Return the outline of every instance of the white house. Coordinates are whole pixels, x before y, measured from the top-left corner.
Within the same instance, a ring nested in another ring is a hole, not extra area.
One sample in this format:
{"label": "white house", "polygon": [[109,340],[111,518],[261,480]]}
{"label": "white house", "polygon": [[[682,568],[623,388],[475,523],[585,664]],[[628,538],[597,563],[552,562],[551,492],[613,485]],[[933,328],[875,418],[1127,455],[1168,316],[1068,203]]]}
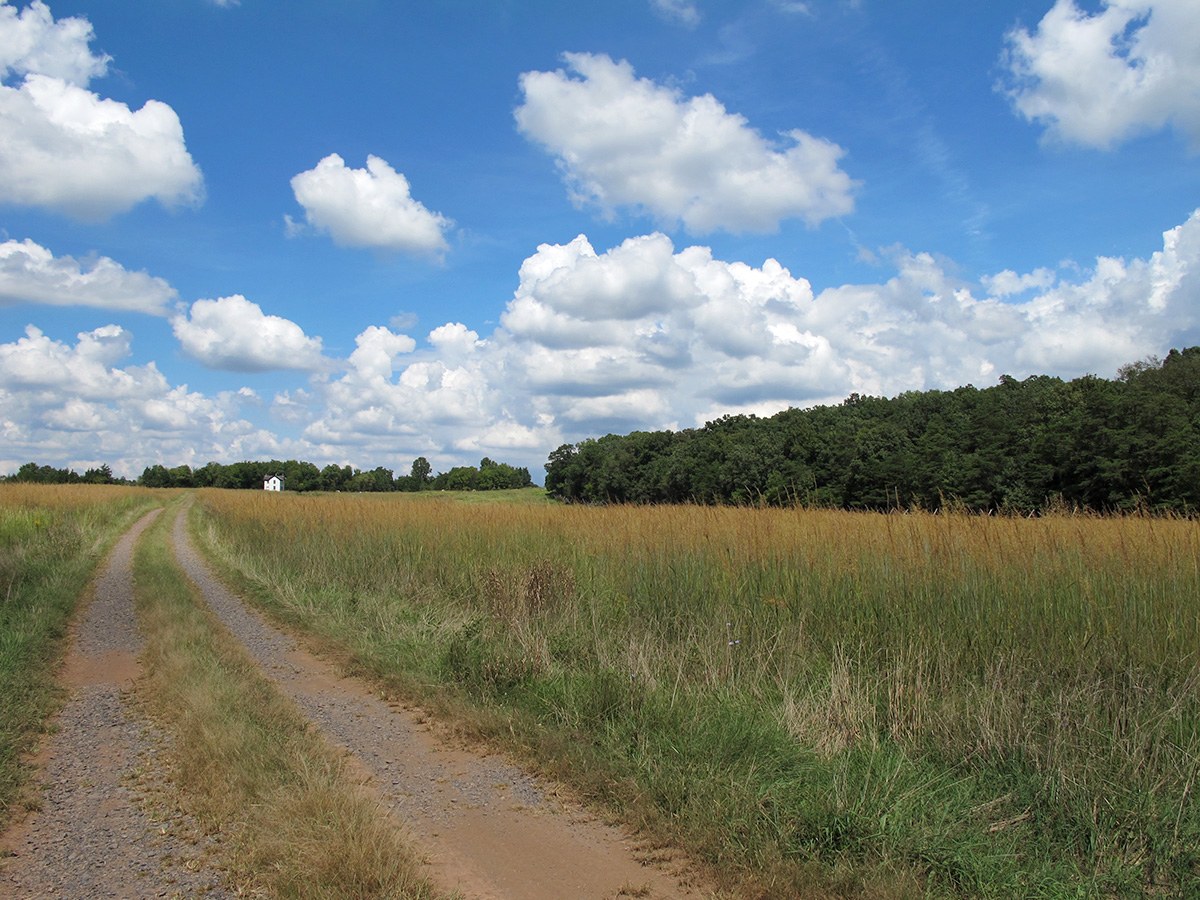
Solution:
{"label": "white house", "polygon": [[284,478],[279,475],[270,475],[265,478],[263,488],[266,491],[282,491],[284,488]]}

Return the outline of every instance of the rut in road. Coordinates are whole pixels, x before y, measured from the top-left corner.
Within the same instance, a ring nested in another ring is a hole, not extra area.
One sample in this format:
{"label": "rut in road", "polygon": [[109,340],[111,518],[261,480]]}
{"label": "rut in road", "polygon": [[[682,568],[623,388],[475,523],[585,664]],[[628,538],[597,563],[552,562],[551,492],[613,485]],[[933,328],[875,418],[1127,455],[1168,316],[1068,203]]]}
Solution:
{"label": "rut in road", "polygon": [[428,878],[441,886],[481,900],[609,900],[632,896],[666,900],[712,897],[678,857],[662,853],[651,859],[630,836],[557,797],[552,788],[494,754],[482,755],[440,741],[412,711],[380,700],[363,681],[337,675],[330,665],[305,652],[293,639],[263,621],[214,579],[190,542],[184,515],[176,515],[172,538],[178,561],[211,608],[273,680],[332,743],[351,753],[385,806],[407,828],[427,860]]}
{"label": "rut in road", "polygon": [[43,751],[41,808],[0,837],[0,848],[11,855],[0,869],[0,898],[74,898],[138,900],[169,897],[232,900],[233,895],[220,888],[221,873],[206,863],[205,841],[194,824],[177,814],[168,818],[163,810],[152,810],[144,795],[166,792],[164,776],[155,760],[162,739],[131,703],[130,690],[139,672],[137,657],[143,643],[135,627],[131,569],[133,548],[140,534],[161,510],[155,510],[143,517],[120,539],[95,582],[92,598],[76,625],[61,677],[71,696],[54,721],[57,729]]}

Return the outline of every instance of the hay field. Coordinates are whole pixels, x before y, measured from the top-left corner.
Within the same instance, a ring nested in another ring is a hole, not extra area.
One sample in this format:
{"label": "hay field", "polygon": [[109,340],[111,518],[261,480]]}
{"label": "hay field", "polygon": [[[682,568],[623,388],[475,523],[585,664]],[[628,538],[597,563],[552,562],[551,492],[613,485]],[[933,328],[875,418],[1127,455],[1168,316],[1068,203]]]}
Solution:
{"label": "hay field", "polygon": [[202,537],[268,609],[333,643],[394,690],[449,711],[655,833],[681,841],[750,894],[784,897],[806,890],[835,895],[959,897],[1195,896],[1200,889],[1200,802],[1200,524],[1180,518],[1054,516],[1034,519],[699,507],[571,507],[530,503],[462,503],[440,496],[265,495],[207,490],[198,493]]}

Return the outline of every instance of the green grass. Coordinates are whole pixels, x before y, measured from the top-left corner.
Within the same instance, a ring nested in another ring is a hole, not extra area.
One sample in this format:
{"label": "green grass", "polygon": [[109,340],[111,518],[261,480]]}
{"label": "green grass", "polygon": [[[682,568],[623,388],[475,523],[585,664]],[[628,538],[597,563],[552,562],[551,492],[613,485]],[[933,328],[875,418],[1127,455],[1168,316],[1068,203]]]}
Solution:
{"label": "green grass", "polygon": [[[355,498],[370,502],[386,503],[391,502],[443,502],[447,501],[471,504],[552,504],[557,503],[548,497],[544,488],[536,487],[481,491],[443,490],[432,490],[353,494]],[[325,492],[318,494],[309,494],[308,496],[338,497],[338,492],[330,493]]]}
{"label": "green grass", "polygon": [[449,498],[468,503],[502,503],[525,504],[547,504],[555,502],[548,498],[544,488],[536,487],[509,489],[490,491],[442,492]]}
{"label": "green grass", "polygon": [[135,576],[139,621],[146,636],[144,693],[174,738],[171,751],[172,777],[182,805],[209,829],[223,833],[237,887],[250,895],[307,900],[345,900],[385,898],[423,900],[437,896],[419,875],[417,862],[377,802],[354,785],[341,755],[332,749],[265,677],[240,645],[196,597],[195,589],[175,563],[167,540],[171,515],[165,515],[147,530],[136,553]]}
{"label": "green grass", "polygon": [[1200,524],[1183,520],[1052,517],[1036,520],[733,509],[568,509],[550,505],[362,503],[353,498],[285,498],[283,503],[206,491],[207,540],[273,614],[325,637],[388,685],[458,716],[651,831],[683,843],[750,896],[1077,898],[1200,895],[1200,611]]}
{"label": "green grass", "polygon": [[98,564],[122,532],[157,500],[150,491],[98,486],[48,486],[0,485],[0,829],[24,806],[34,806],[37,800],[27,792],[31,771],[27,761],[50,717],[63,698],[53,676],[65,653],[68,624]]}

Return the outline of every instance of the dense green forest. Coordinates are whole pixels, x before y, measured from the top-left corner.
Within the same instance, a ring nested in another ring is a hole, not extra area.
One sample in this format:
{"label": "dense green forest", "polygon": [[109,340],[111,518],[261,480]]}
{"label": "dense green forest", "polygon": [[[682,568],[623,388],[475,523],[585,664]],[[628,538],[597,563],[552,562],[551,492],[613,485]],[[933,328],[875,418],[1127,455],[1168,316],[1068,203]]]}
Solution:
{"label": "dense green forest", "polygon": [[1200,346],[1124,366],[1114,381],[1090,375],[1069,381],[1037,375],[1021,381],[1004,375],[996,387],[903,393],[890,399],[853,394],[839,406],[787,410],[771,417],[727,416],[696,429],[611,435],[557,448],[546,465],[546,486],[552,497],[579,502],[804,504],[853,509],[938,508],[951,504],[978,511],[1031,512],[1061,504],[1106,512],[1143,508],[1193,512],[1200,508]]}
{"label": "dense green forest", "polygon": [[282,475],[287,490],[306,491],[318,490],[367,492],[437,490],[493,490],[525,487],[533,484],[528,469],[495,462],[485,456],[479,467],[463,466],[435,475],[424,456],[413,461],[410,475],[394,476],[392,470],[380,467],[367,471],[331,464],[319,469],[314,463],[293,460],[247,461],[230,464],[209,463],[194,470],[186,465],[170,468],[160,465],[148,466],[136,481],[115,478],[107,464],[79,475],[72,470],[28,463],[4,480],[43,483],[114,483],[137,484],[149,487],[211,487],[261,490],[268,475]]}

